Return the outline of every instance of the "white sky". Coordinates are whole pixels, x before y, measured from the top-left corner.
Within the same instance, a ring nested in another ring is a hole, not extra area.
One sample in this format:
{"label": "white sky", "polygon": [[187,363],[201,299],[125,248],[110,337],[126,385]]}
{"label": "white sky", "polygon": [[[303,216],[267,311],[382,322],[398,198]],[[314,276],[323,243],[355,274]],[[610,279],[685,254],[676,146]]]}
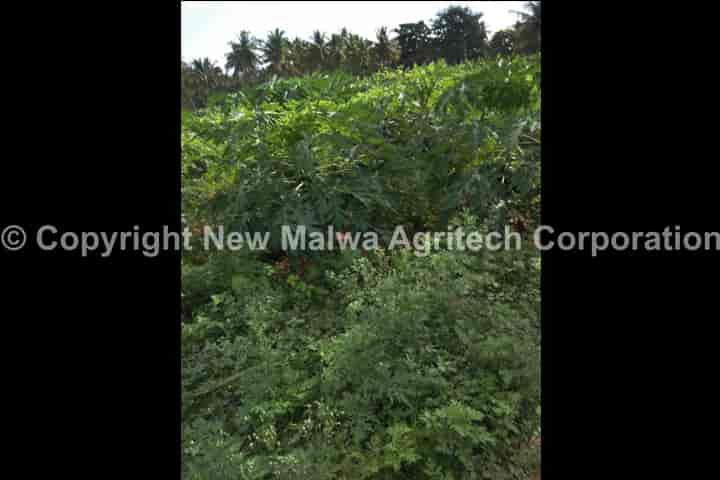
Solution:
{"label": "white sky", "polygon": [[450,5],[469,6],[473,11],[483,13],[483,18],[490,33],[514,24],[518,17],[510,11],[523,11],[523,1],[458,1],[454,2],[426,1],[340,1],[336,2],[272,1],[255,2],[210,1],[186,2],[181,3],[182,31],[182,58],[187,61],[195,58],[208,57],[224,68],[225,60],[224,54],[229,51],[228,43],[236,38],[241,30],[247,30],[260,39],[266,38],[268,32],[276,27],[285,31],[287,37],[309,39],[313,30],[317,29],[328,34],[339,32],[343,26],[351,32],[373,40],[377,29],[386,25],[390,31],[400,24],[432,19],[436,13]]}

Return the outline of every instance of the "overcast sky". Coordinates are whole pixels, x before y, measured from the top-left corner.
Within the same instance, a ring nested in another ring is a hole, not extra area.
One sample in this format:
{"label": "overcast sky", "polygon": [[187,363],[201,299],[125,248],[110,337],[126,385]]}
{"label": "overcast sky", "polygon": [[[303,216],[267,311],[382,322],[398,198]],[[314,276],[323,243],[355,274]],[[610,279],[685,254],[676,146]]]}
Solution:
{"label": "overcast sky", "polygon": [[182,26],[182,58],[187,61],[195,58],[208,57],[224,67],[225,61],[224,56],[229,50],[228,42],[236,39],[241,30],[247,30],[260,39],[264,39],[269,31],[277,27],[285,31],[287,37],[309,39],[314,29],[329,33],[336,33],[343,27],[366,38],[374,39],[376,30],[383,25],[391,30],[399,24],[431,19],[439,11],[450,5],[469,6],[473,11],[483,13],[483,18],[490,33],[514,24],[518,17],[512,11],[523,10],[523,1],[486,1],[452,2],[422,1],[415,2],[373,1],[305,2],[301,1],[255,2],[250,1],[230,2],[213,1],[209,2],[181,2]]}

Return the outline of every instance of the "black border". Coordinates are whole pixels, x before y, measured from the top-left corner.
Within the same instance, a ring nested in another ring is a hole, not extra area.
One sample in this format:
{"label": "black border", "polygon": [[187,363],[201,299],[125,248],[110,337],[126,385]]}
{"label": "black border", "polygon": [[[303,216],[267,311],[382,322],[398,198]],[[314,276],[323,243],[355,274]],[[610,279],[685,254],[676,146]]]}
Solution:
{"label": "black border", "polygon": [[141,231],[160,231],[163,225],[180,232],[180,108],[179,104],[180,2],[104,5],[72,3],[6,7],[3,18],[17,28],[4,30],[9,62],[17,64],[16,75],[5,75],[6,151],[0,182],[2,209],[0,228],[13,224],[23,226],[31,240],[23,251],[10,252],[0,248],[0,270],[5,278],[3,320],[6,409],[7,419],[19,421],[3,428],[11,446],[7,461],[26,472],[44,467],[73,476],[180,478],[180,252],[169,251],[148,259],[139,252],[115,252],[109,259],[94,255],[83,259],[78,252],[44,251],[30,245],[39,226],[51,224],[63,231],[129,231],[137,224]]}
{"label": "black border", "polygon": [[[5,30],[9,64],[19,66],[5,74],[6,154],[0,179],[3,225],[20,224],[30,233],[48,223],[67,231],[124,231],[137,224],[146,232],[168,224],[180,228],[179,115],[180,6],[177,2],[90,7],[78,4],[7,7],[5,19],[17,28]],[[57,472],[179,477],[180,471],[179,253],[165,252],[155,259],[129,252],[106,259],[29,248],[19,252],[0,251],[0,270],[5,278],[3,324],[7,411],[18,426],[3,425],[12,450],[8,461],[26,469],[46,466]],[[542,292],[543,350],[543,474],[546,478],[674,476],[692,479],[714,444],[697,435],[713,417],[716,276],[720,262],[717,253],[606,253],[595,259],[586,254],[553,251],[543,254]],[[546,2],[543,35],[543,221],[562,231],[655,231],[678,224],[686,231],[718,230],[715,161],[704,149],[713,142],[713,123],[698,113],[713,97],[711,58],[703,48],[714,45],[711,28],[697,28],[699,12],[619,4],[577,4],[563,11],[557,2]],[[672,32],[685,24],[693,32]]]}
{"label": "black border", "polygon": [[[709,444],[702,432],[713,414],[708,379],[715,377],[712,357],[715,350],[714,305],[720,256],[717,252],[605,252],[594,259],[588,252],[544,251],[542,262],[543,386],[542,475],[546,478],[649,478],[654,477],[695,478],[708,458]],[[652,232],[679,225],[683,232],[718,231],[715,161],[703,150],[712,140],[711,125],[696,108],[704,109],[715,88],[703,72],[709,58],[705,46],[714,45],[695,10],[643,5],[574,3],[565,11],[558,2],[543,2],[543,131],[542,221],[560,232]],[[669,26],[669,37],[663,35],[661,25]],[[693,38],[694,48],[687,48],[686,38]]]}

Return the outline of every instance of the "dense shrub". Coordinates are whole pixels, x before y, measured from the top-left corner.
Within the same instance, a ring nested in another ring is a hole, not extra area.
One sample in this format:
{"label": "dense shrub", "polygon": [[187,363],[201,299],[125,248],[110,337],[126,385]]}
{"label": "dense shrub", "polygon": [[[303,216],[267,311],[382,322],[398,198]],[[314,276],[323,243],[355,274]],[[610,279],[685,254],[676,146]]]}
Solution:
{"label": "dense shrub", "polygon": [[[539,139],[539,64],[536,59],[514,58],[448,67],[441,63],[406,71],[388,71],[349,85],[347,78],[317,76],[304,82],[297,79],[283,80],[229,97],[224,104],[185,121],[183,153],[185,172],[196,174],[184,183],[185,208],[197,222],[216,222],[247,231],[274,231],[281,225],[331,225],[348,230],[378,229],[407,222],[419,228],[443,228],[451,215],[462,207],[472,208],[482,218],[494,216],[497,223],[505,222],[516,204],[524,206],[539,194],[539,158],[535,153]],[[534,143],[521,145],[522,138],[530,138]],[[343,86],[333,90],[334,82]]]}
{"label": "dense shrub", "polygon": [[[539,434],[539,276],[540,254],[528,244],[518,251],[435,251],[421,257],[411,250],[284,252],[274,243],[268,251],[205,252],[198,248],[183,254],[182,388],[183,476],[188,479],[526,479],[539,460],[531,442]],[[445,229],[449,224],[483,232],[514,220],[537,221],[540,157],[539,59],[515,58],[448,66],[438,63],[406,71],[385,71],[361,80],[343,74],[274,81],[215,100],[212,107],[183,117],[183,215],[188,227],[197,232],[206,225],[276,233],[281,225],[334,226],[339,230],[386,232],[397,224],[417,229]]]}
{"label": "dense shrub", "polygon": [[[443,251],[421,258],[408,251],[379,252],[354,260],[349,267],[326,271],[326,281],[316,285],[270,278],[230,282],[194,321],[184,326],[184,451],[188,478],[480,478],[492,471],[512,472],[514,457],[537,432],[539,396],[538,255],[532,251],[471,254]],[[313,288],[327,288],[324,303],[311,296]]]}

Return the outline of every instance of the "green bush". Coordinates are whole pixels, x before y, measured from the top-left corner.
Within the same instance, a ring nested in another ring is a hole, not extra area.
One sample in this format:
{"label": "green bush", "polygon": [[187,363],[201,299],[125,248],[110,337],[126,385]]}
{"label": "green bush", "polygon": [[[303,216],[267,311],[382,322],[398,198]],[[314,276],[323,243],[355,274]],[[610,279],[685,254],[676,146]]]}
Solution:
{"label": "green bush", "polygon": [[184,327],[184,453],[187,478],[482,478],[493,469],[510,470],[518,450],[537,433],[539,396],[538,253],[531,251],[472,254],[441,252],[420,258],[408,251],[380,252],[355,260],[348,268],[326,271],[333,298],[332,304],[288,308],[283,300],[299,287],[273,279],[259,291],[237,289],[215,298],[206,314]]}
{"label": "green bush", "polygon": [[[477,253],[442,250],[419,256],[410,250],[283,252],[276,243],[266,252],[204,252],[197,248],[183,254],[182,392],[183,477],[189,479],[525,479],[537,468],[540,394],[539,252],[527,246],[521,250]],[[275,81],[214,99],[210,108],[184,115],[182,128],[183,214],[187,225],[196,232],[205,225],[277,233],[281,225],[335,226],[338,230],[386,232],[397,224],[416,230],[458,226],[484,232],[517,218],[536,219],[540,190],[539,58],[514,58],[449,66],[439,63],[404,71],[385,71],[361,80],[342,74]]]}
{"label": "green bush", "polygon": [[[500,225],[517,209],[529,213],[532,200],[539,196],[539,61],[522,57],[453,66],[438,63],[408,71],[387,71],[350,84],[346,77],[317,77],[279,81],[228,97],[222,106],[210,108],[186,121],[183,134],[184,208],[197,223],[218,223],[246,231],[278,231],[281,225],[333,226],[347,230],[378,230],[403,223],[420,228],[443,228],[454,213],[468,207],[482,219],[491,218]],[[342,86],[336,90],[328,88],[334,82]],[[529,137],[534,143],[522,144]]]}

